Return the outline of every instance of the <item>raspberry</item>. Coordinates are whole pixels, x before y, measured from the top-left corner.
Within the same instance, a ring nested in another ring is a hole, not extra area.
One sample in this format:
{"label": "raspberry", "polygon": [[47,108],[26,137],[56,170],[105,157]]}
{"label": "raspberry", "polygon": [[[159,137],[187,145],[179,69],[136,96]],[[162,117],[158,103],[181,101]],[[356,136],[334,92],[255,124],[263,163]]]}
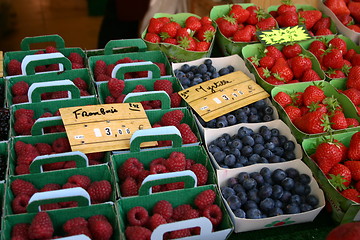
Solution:
{"label": "raspberry", "polygon": [[25,109],[21,108],[15,111],[15,119],[19,118],[19,117],[24,115],[30,118],[34,118],[34,110],[29,109]]}
{"label": "raspberry", "polygon": [[52,147],[50,147],[52,146],[46,143],[38,143],[34,145],[36,146],[35,147],[38,151],[40,155],[48,155],[52,153],[53,151]]}
{"label": "raspberry", "polygon": [[93,215],[95,216],[91,216],[88,220],[89,227],[91,234],[93,237],[93,239],[104,240],[108,240],[112,237],[113,233],[113,228],[111,224],[105,216],[101,215]]}
{"label": "raspberry", "polygon": [[69,236],[71,236],[83,234],[87,236],[91,239],[93,239],[92,235],[89,228],[86,226],[78,226],[78,227],[70,229],[69,232],[67,232]]}
{"label": "raspberry", "polygon": [[48,64],[46,71],[58,71],[59,69],[59,65],[57,64],[50,64],[49,66]]}
{"label": "raspberry", "polygon": [[21,141],[17,141],[15,144],[15,152],[17,156],[23,155],[25,152],[25,147],[27,144]]}
{"label": "raspberry", "polygon": [[105,74],[98,74],[100,75],[95,75],[95,77],[96,81],[100,82],[104,81],[108,81],[112,78],[111,77]]}
{"label": "raspberry", "polygon": [[164,162],[168,159],[162,158],[157,158],[153,160],[152,160],[150,164],[150,168],[152,165],[159,165],[157,164],[163,165],[166,163]]}
{"label": "raspberry", "polygon": [[73,52],[68,56],[68,58],[72,63],[76,63],[79,64],[84,65],[84,60],[82,56],[79,53]]}
{"label": "raspberry", "polygon": [[179,125],[182,120],[184,116],[184,113],[180,110],[172,110],[174,111],[167,112],[163,115],[160,121],[160,124],[163,126],[175,126]]}
{"label": "raspberry", "polygon": [[13,102],[13,104],[15,104],[29,102],[28,96],[26,95],[22,95],[20,96],[14,96],[12,100]]}
{"label": "raspberry", "polygon": [[144,179],[149,175],[150,175],[150,171],[148,170],[142,170],[144,171],[140,172],[136,179],[136,182],[141,185]]}
{"label": "raspberry", "polygon": [[71,149],[70,144],[67,138],[58,138],[52,143],[52,147],[54,151],[54,152],[58,153],[67,152],[71,151]]}
{"label": "raspberry", "polygon": [[160,109],[161,107],[161,101],[159,100],[153,100],[149,102],[149,104],[152,108],[153,109]]}
{"label": "raspberry", "polygon": [[187,237],[192,235],[191,234],[190,229],[180,229],[182,230],[178,230],[170,232],[169,237],[169,239],[174,239]]}
{"label": "raspberry", "polygon": [[68,98],[68,92],[66,91],[55,91],[57,92],[53,92],[51,95],[51,99],[57,99]]}
{"label": "raspberry", "polygon": [[92,203],[101,203],[110,200],[110,199],[112,192],[112,187],[109,181],[105,180],[100,180],[102,181],[95,181],[91,183],[87,190],[90,196]]}
{"label": "raspberry", "polygon": [[66,161],[63,167],[63,169],[76,168],[76,162],[74,161]]}
{"label": "raspberry", "polygon": [[171,107],[172,108],[180,107],[182,99],[180,95],[176,92],[171,94],[170,93]]}
{"label": "raspberry", "polygon": [[105,99],[105,103],[108,104],[115,103],[115,98],[111,96],[107,96]]}
{"label": "raspberry", "polygon": [[117,60],[116,63],[116,64],[127,63],[132,63],[133,62],[131,58],[127,57],[125,57],[125,58]]}
{"label": "raspberry", "polygon": [[137,177],[144,169],[144,167],[142,163],[136,158],[128,158],[118,170],[118,174],[119,178],[123,180],[129,177],[137,178]]}
{"label": "raspberry", "polygon": [[159,164],[155,165],[150,166],[150,174],[155,174],[166,173],[168,172],[167,168],[163,165]]}
{"label": "raspberry", "polygon": [[39,193],[40,192],[52,191],[61,189],[61,185],[53,183],[50,183],[45,185],[40,189]]}
{"label": "raspberry", "polygon": [[17,223],[19,224],[15,224],[12,228],[11,233],[12,240],[15,237],[23,237],[23,239],[28,239],[27,237],[28,229],[30,225],[31,224],[25,223]]}
{"label": "raspberry", "polygon": [[13,85],[11,89],[13,94],[14,95],[16,96],[27,95],[29,87],[29,84],[24,81],[20,81],[18,82],[17,82]]}
{"label": "raspberry", "polygon": [[80,96],[90,96],[91,94],[86,90],[80,89]]}
{"label": "raspberry", "polygon": [[74,175],[70,177],[69,177],[67,181],[67,182],[72,183],[80,187],[81,187],[86,190],[90,185],[91,184],[91,180],[88,176],[82,175]]}
{"label": "raspberry", "polygon": [[167,222],[163,216],[159,214],[156,213],[150,217],[148,224],[149,227],[152,231],[160,225],[164,224],[168,223]]}
{"label": "raspberry", "polygon": [[20,155],[16,160],[17,164],[20,165],[27,165],[29,166],[32,162],[34,160],[35,156],[31,155]]}
{"label": "raspberry", "polygon": [[112,72],[114,68],[116,65],[114,64],[110,64],[108,66],[107,64],[106,72],[106,76],[107,74],[110,78],[112,76]]}
{"label": "raspberry", "polygon": [[177,127],[181,134],[183,140],[183,144],[187,144],[194,143],[198,142],[198,138],[197,137],[191,129],[189,125],[185,123],[181,123],[183,124],[177,125]]}
{"label": "raspberry", "polygon": [[152,232],[148,229],[144,227],[138,226],[127,226],[125,230],[126,239],[129,240],[149,240]]}
{"label": "raspberry", "polygon": [[15,59],[14,59],[10,60],[10,61],[7,66],[7,75],[11,76],[15,75],[19,75],[22,74],[21,66],[21,62]]}
{"label": "raspberry", "polygon": [[195,163],[197,164],[193,164],[190,168],[190,170],[194,172],[197,178],[197,185],[200,186],[205,185],[207,183],[208,177],[208,172],[207,168],[203,165],[199,163]]}
{"label": "raspberry", "polygon": [[125,87],[125,83],[124,80],[122,80],[115,78],[111,78],[108,82],[108,88],[110,92],[111,96],[115,97],[115,98],[119,97],[122,93]]}
{"label": "raspberry", "polygon": [[25,194],[29,196],[32,196],[35,192],[36,194],[37,190],[34,185],[30,182],[20,179],[15,179],[11,184],[11,189],[15,197],[16,196],[20,194]]}
{"label": "raspberry", "polygon": [[63,184],[62,189],[65,189],[78,187],[78,185],[75,185],[77,184],[66,182],[68,183]]}
{"label": "raspberry", "polygon": [[138,187],[135,179],[130,177],[127,177],[123,183],[122,183],[120,187],[122,196],[125,197],[129,196],[133,196],[138,195]]}
{"label": "raspberry", "polygon": [[59,51],[55,48],[57,47],[52,46],[48,46],[45,48],[45,52],[48,53],[54,53]]}
{"label": "raspberry", "polygon": [[152,210],[153,214],[159,214],[165,218],[166,220],[170,219],[173,213],[173,208],[171,203],[165,200],[159,200],[154,206]]}
{"label": "raspberry", "polygon": [[186,211],[183,216],[183,220],[191,219],[200,217],[200,212],[198,210],[194,209],[189,209],[191,210]]}
{"label": "raspberry", "polygon": [[59,205],[63,208],[67,208],[78,207],[78,202],[74,201],[70,201],[66,202],[60,202]]}
{"label": "raspberry", "polygon": [[38,212],[34,217],[30,225],[28,230],[28,234],[30,239],[48,239],[52,238],[54,231],[53,225],[50,217],[47,212]]}
{"label": "raspberry", "polygon": [[78,69],[86,67],[83,65],[85,64],[74,63],[72,63],[72,69]]}
{"label": "raspberry", "polygon": [[172,84],[169,80],[163,79],[165,80],[156,80],[154,83],[154,90],[157,91],[161,91],[161,90],[166,92],[169,95],[173,93],[173,89]]}
{"label": "raspberry", "polygon": [[52,117],[53,115],[53,114],[49,112],[46,112],[42,114],[39,118],[41,118]]}
{"label": "raspberry", "polygon": [[63,169],[63,165],[64,167],[65,162],[54,162],[56,163],[44,164],[43,167],[44,171],[52,171],[56,170]]}
{"label": "raspberry", "polygon": [[140,85],[136,85],[135,89],[131,92],[144,92],[148,91],[144,85],[138,84]]}
{"label": "raspberry", "polygon": [[180,152],[172,152],[167,160],[165,161],[165,165],[170,172],[180,171],[184,171],[186,167],[186,158],[184,153]]}
{"label": "raspberry", "polygon": [[39,206],[41,207],[41,211],[45,211],[57,209],[59,209],[62,207],[57,203],[48,203],[50,204],[46,204]]}
{"label": "raspberry", "polygon": [[153,64],[156,64],[160,69],[160,75],[162,76],[166,75],[166,67],[164,63],[153,62],[155,63]]}
{"label": "raspberry", "polygon": [[122,94],[114,100],[116,101],[114,102],[119,103],[123,103],[124,100],[126,96],[125,94]]}
{"label": "raspberry", "polygon": [[73,83],[80,89],[83,90],[87,90],[88,88],[87,84],[82,78],[78,77],[78,78],[73,79]]}
{"label": "raspberry", "polygon": [[98,75],[102,74],[106,75],[106,67],[107,67],[106,63],[102,60],[99,60],[95,62],[94,71],[94,73],[95,77],[100,76]]}
{"label": "raspberry", "polygon": [[89,160],[101,161],[105,156],[105,152],[97,152],[93,153],[89,153],[85,155],[87,156]]}
{"label": "raspberry", "polygon": [[95,160],[89,160],[89,165],[96,165],[101,164],[103,163]]}
{"label": "raspberry", "polygon": [[207,206],[203,211],[203,216],[209,219],[212,223],[214,227],[215,227],[221,223],[222,219],[222,212],[219,206],[214,204],[214,205]]}
{"label": "raspberry", "polygon": [[190,159],[186,159],[186,170],[190,170],[191,166],[195,164],[196,162],[194,160]]}
{"label": "raspberry", "polygon": [[134,207],[128,211],[127,215],[127,219],[130,225],[137,226],[143,226],[147,223],[149,219],[149,215],[147,210],[143,207],[139,206],[135,207]]}
{"label": "raspberry", "polygon": [[178,206],[173,209],[173,213],[172,218],[177,221],[182,220],[183,220],[184,215],[186,211],[188,211],[193,208],[188,204],[183,204]]}
{"label": "raspberry", "polygon": [[31,135],[31,130],[34,123],[34,121],[33,119],[28,117],[24,115],[22,116],[21,116],[15,120],[14,127],[15,132],[20,135]]}
{"label": "raspberry", "polygon": [[215,202],[216,194],[213,190],[209,189],[209,190],[204,191],[197,195],[194,201],[194,203],[198,208],[202,210],[206,208],[206,207],[211,205]]}
{"label": "raspberry", "polygon": [[30,196],[26,194],[20,194],[14,198],[11,204],[12,206],[12,211],[16,214],[22,213],[26,213],[27,211],[27,206],[30,199]]}
{"label": "raspberry", "polygon": [[19,175],[30,174],[29,165],[25,164],[20,164],[16,166],[15,171],[16,175]]}
{"label": "raspberry", "polygon": [[184,189],[185,184],[183,183],[185,182],[175,182],[173,183],[169,183],[165,185],[166,189],[163,191],[169,191],[181,189]]}
{"label": "raspberry", "polygon": [[87,227],[88,225],[88,223],[86,219],[82,217],[77,217],[67,220],[63,225],[63,230],[68,233],[72,230],[71,229],[83,226],[83,227]]}

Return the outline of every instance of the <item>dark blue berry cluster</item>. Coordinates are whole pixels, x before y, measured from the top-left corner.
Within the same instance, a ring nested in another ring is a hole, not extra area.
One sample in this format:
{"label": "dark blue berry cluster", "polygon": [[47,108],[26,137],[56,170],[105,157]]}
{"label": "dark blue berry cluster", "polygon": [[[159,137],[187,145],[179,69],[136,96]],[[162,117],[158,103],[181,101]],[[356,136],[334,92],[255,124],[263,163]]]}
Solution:
{"label": "dark blue berry cluster", "polygon": [[279,168],[273,171],[264,166],[259,172],[241,172],[235,177],[227,179],[227,186],[222,187],[221,190],[223,196],[236,217],[240,218],[257,219],[271,217],[286,214],[295,214],[309,211],[317,207],[319,203],[319,199],[315,195],[311,194],[311,188],[309,184],[311,180],[310,176],[306,174],[301,174],[296,168],[289,168],[285,170]]}
{"label": "dark blue berry cluster", "polygon": [[174,70],[175,75],[180,82],[184,89],[201,83],[207,81],[211,79],[217,78],[224,75],[234,72],[234,67],[230,65],[226,67],[220,69],[219,71],[214,67],[211,59],[205,59],[204,63],[200,64],[199,66],[186,64],[182,65],[179,69]]}
{"label": "dark blue berry cluster", "polygon": [[200,117],[198,118],[203,126],[209,128],[220,128],[230,126],[241,123],[253,123],[266,122],[274,120],[273,115],[274,111],[273,107],[268,105],[266,101],[263,99],[241,108],[221,116],[214,119],[208,122],[204,122]]}
{"label": "dark blue berry cluster", "polygon": [[279,130],[275,128],[271,129],[264,125],[259,128],[258,132],[255,132],[251,129],[247,127],[243,127],[239,128],[237,134],[231,136],[226,133],[212,141],[207,148],[221,168],[234,168],[246,166],[258,163],[275,163],[288,161],[296,158],[294,150],[295,150],[295,145],[294,141],[290,140],[284,135],[280,134]]}

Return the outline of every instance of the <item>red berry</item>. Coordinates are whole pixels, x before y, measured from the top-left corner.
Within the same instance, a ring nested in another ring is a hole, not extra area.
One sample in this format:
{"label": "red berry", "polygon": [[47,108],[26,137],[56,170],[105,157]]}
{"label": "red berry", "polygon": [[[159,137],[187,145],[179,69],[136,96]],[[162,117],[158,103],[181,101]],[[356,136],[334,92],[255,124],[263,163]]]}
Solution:
{"label": "red berry", "polygon": [[30,182],[20,179],[15,179],[11,184],[11,189],[15,197],[16,196],[20,194],[25,194],[29,196],[32,196],[35,192],[36,194],[37,190],[34,185]]}
{"label": "red berry", "polygon": [[86,190],[90,185],[91,184],[91,180],[88,176],[82,175],[74,175],[70,177],[69,177],[67,181],[68,183],[72,183],[80,187],[81,187]]}
{"label": "red berry", "polygon": [[159,200],[154,206],[152,210],[154,215],[156,213],[157,213],[164,217],[166,220],[170,219],[173,213],[173,209],[172,205],[169,201],[163,200]]}
{"label": "red berry", "polygon": [[126,239],[129,240],[149,240],[152,232],[148,229],[144,227],[138,226],[127,226],[125,230]]}
{"label": "red berry", "polygon": [[181,124],[177,126],[177,127],[181,134],[183,140],[183,144],[187,144],[194,143],[198,142],[198,138],[197,137],[188,124],[184,123]]}
{"label": "red berry", "polygon": [[182,220],[183,220],[183,219],[185,212],[193,208],[188,204],[183,204],[178,206],[173,209],[173,213],[172,218],[177,221]]}
{"label": "red berry", "polygon": [[161,90],[166,92],[169,95],[174,92],[173,91],[172,82],[168,80],[164,79],[162,80],[156,80],[154,83],[154,90],[157,91],[161,91]]}
{"label": "red berry", "polygon": [[73,82],[79,89],[83,90],[87,90],[88,87],[87,84],[82,78],[78,77],[77,79],[76,77],[73,81]]}
{"label": "red berry", "polygon": [[67,152],[71,151],[71,149],[70,144],[67,138],[58,138],[52,143],[52,147],[54,151],[54,152],[58,153]]}
{"label": "red berry", "polygon": [[171,94],[170,93],[171,107],[172,108],[180,107],[182,99],[180,95],[176,92]]}
{"label": "red berry", "polygon": [[28,233],[30,239],[48,239],[52,238],[54,231],[53,225],[50,217],[47,212],[38,212],[33,219],[29,228]]}
{"label": "red berry", "polygon": [[194,203],[198,208],[202,210],[211,205],[215,202],[216,194],[213,190],[209,189],[209,190],[204,191],[197,195],[194,201]]}
{"label": "red berry", "polygon": [[184,113],[180,110],[172,110],[174,111],[167,112],[162,116],[160,122],[162,126],[175,126],[179,125],[182,120],[184,116]]}
{"label": "red berry", "polygon": [[212,223],[214,227],[215,227],[221,223],[222,219],[222,212],[219,206],[214,204],[214,205],[207,206],[203,211],[203,216],[209,219]]}
{"label": "red berry", "polygon": [[149,215],[147,210],[143,207],[139,206],[135,207],[134,207],[128,211],[127,215],[127,219],[130,225],[137,226],[143,226],[147,223],[149,219]]}
{"label": "red berry", "polygon": [[120,187],[121,191],[121,195],[124,197],[133,196],[138,195],[138,187],[135,179],[130,177],[127,177],[123,183],[122,183]]}
{"label": "red berry", "polygon": [[122,93],[124,89],[125,85],[125,84],[124,80],[117,79],[115,78],[111,78],[108,83],[108,88],[110,92],[111,96],[115,97],[115,98],[119,97]]}
{"label": "red berry", "polygon": [[61,185],[60,184],[50,183],[49,184],[45,184],[39,191],[39,192],[43,192],[57,190],[61,189]]}
{"label": "red berry", "polygon": [[90,196],[92,203],[100,203],[104,202],[109,201],[112,193],[112,187],[109,181],[105,180],[100,180],[102,181],[95,181],[91,183],[87,190]]}
{"label": "red berry", "polygon": [[174,152],[170,154],[169,158],[165,161],[165,165],[167,169],[171,172],[182,171],[184,171],[186,167],[186,158],[184,153],[180,152]]}
{"label": "red berry", "polygon": [[21,116],[15,120],[14,127],[15,132],[19,135],[31,135],[31,130],[34,123],[34,121],[33,119],[28,117],[24,115],[22,116]]}
{"label": "red berry", "polygon": [[83,234],[87,236],[91,239],[93,239],[92,235],[89,228],[86,226],[77,226],[76,228],[72,228],[67,232],[69,236],[71,236]]}
{"label": "red berry", "polygon": [[37,149],[40,155],[48,155],[52,153],[53,151],[52,147],[50,147],[52,146],[46,143],[38,143],[36,144],[35,145],[36,149]]}
{"label": "red berry", "polygon": [[169,238],[172,239],[182,238],[186,237],[191,236],[191,234],[190,229],[183,229],[179,230],[173,231],[169,234]]}
{"label": "red berry", "polygon": [[110,240],[113,234],[113,228],[111,224],[105,216],[101,215],[95,215],[93,216],[92,216],[88,219],[89,229],[94,240]]}
{"label": "red berry", "polygon": [[14,198],[11,204],[12,205],[12,209],[13,213],[17,214],[22,213],[26,213],[27,211],[27,206],[30,199],[30,196],[26,194],[20,194]]}
{"label": "red berry", "polygon": [[20,81],[18,82],[17,82],[12,86],[11,91],[12,89],[12,94],[15,96],[27,95],[29,87],[29,84],[24,81]]}
{"label": "red berry", "polygon": [[128,177],[137,178],[137,177],[144,169],[144,167],[142,163],[136,158],[128,158],[118,170],[118,174],[119,178],[124,180],[125,179]]}
{"label": "red berry", "polygon": [[11,237],[12,239],[16,237],[23,237],[19,239],[28,239],[27,235],[28,233],[28,229],[30,225],[31,224],[25,223],[18,223],[13,226],[11,232]]}
{"label": "red berry", "polygon": [[82,56],[79,53],[73,52],[68,56],[68,58],[72,63],[76,63],[82,65],[84,65],[84,60]]}
{"label": "red berry", "polygon": [[168,223],[167,222],[163,216],[159,214],[155,213],[156,214],[153,214],[150,218],[148,223],[149,229],[153,231],[156,228],[160,225],[164,224]]}
{"label": "red berry", "polygon": [[96,78],[102,74],[106,75],[106,66],[107,66],[105,62],[103,60],[99,60],[95,62],[94,71],[95,78]]}
{"label": "red berry", "polygon": [[14,59],[10,60],[10,61],[7,66],[7,75],[11,76],[15,75],[19,75],[22,74],[21,66],[21,62],[15,59]]}

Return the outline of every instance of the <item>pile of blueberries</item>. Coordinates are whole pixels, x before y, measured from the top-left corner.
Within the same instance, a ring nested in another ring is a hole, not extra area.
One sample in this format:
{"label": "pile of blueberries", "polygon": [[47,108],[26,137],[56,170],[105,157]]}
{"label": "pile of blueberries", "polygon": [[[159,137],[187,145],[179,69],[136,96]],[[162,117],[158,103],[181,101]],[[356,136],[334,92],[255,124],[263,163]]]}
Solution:
{"label": "pile of blueberries", "polygon": [[225,133],[208,144],[208,149],[221,168],[236,168],[250,165],[258,163],[278,163],[292,160],[296,158],[295,151],[295,145],[294,141],[290,140],[276,128],[271,129],[264,125],[260,127],[258,131],[256,132],[249,128],[244,126],[239,128],[237,134],[230,136],[230,134]]}
{"label": "pile of blueberries", "polygon": [[213,64],[211,59],[205,59],[203,64],[198,65],[200,66],[185,64],[183,65],[178,69],[174,70],[175,75],[180,82],[184,89],[201,83],[207,81],[211,79],[217,78],[224,75],[234,72],[234,67],[230,65],[226,67],[222,68],[218,71],[217,70],[212,64]]}
{"label": "pile of blueberries", "polygon": [[268,167],[264,167],[258,172],[241,172],[235,177],[229,178],[226,186],[221,187],[221,191],[224,198],[236,217],[240,218],[257,219],[271,217],[286,214],[296,214],[309,211],[315,209],[319,204],[319,198],[311,193],[311,188],[309,184],[311,180],[309,175],[300,172],[294,168],[288,168],[284,170],[279,168],[272,171]]}
{"label": "pile of blueberries", "polygon": [[263,99],[246,106],[216,118],[208,122],[203,121],[201,117],[198,118],[203,127],[212,128],[221,128],[241,123],[253,123],[268,122],[274,120],[274,111],[273,107],[268,105],[264,98]]}

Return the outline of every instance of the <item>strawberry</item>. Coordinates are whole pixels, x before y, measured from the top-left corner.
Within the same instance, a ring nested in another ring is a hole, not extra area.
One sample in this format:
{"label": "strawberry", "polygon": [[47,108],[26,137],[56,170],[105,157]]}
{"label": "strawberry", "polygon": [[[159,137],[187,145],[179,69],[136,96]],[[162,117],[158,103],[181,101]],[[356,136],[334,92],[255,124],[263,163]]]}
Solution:
{"label": "strawberry", "polygon": [[161,28],[165,23],[158,18],[151,18],[149,22],[148,29],[147,27],[147,32],[150,33],[156,34],[156,35],[160,33],[160,30]]}
{"label": "strawberry", "polygon": [[267,68],[260,67],[255,69],[257,70],[257,71],[259,75],[262,79],[266,79],[266,78],[270,77],[271,73]]}
{"label": "strawberry", "polygon": [[352,24],[354,25],[348,25],[347,27],[352,30],[356,32],[360,32],[360,26],[356,24]]}
{"label": "strawberry", "polygon": [[316,32],[322,29],[330,29],[331,23],[331,19],[328,17],[323,17],[318,21],[316,22],[312,28],[313,29],[311,30]]}
{"label": "strawberry", "polygon": [[322,60],[322,65],[326,67],[327,68],[337,69],[341,69],[343,67],[344,63],[343,55],[342,54],[341,50],[340,50],[336,48],[328,48],[324,53]]}
{"label": "strawberry", "polygon": [[279,79],[278,75],[276,78],[274,75],[272,75],[268,77],[264,80],[270,84],[275,85],[280,85],[284,84],[284,81],[283,80],[279,80]]}
{"label": "strawberry", "polygon": [[278,15],[284,14],[288,12],[296,13],[297,9],[296,11],[296,6],[294,5],[293,4],[291,0],[281,0],[281,5],[278,7],[277,12]]}
{"label": "strawberry", "polygon": [[358,53],[354,53],[352,57],[351,58],[351,65],[354,66],[359,66],[360,64],[360,54]]}
{"label": "strawberry", "polygon": [[315,111],[313,112],[308,112],[301,117],[294,120],[294,125],[302,131],[310,134],[323,133],[330,130],[330,121],[327,114],[323,113],[319,111]]}
{"label": "strawberry", "polygon": [[301,117],[301,111],[298,107],[291,105],[289,105],[284,108],[284,109],[291,121],[293,121],[298,118]]}
{"label": "strawberry", "polygon": [[178,41],[179,46],[180,46],[185,49],[189,51],[194,51],[196,48],[196,43],[195,39],[189,36],[187,37],[180,37]]}
{"label": "strawberry", "polygon": [[236,42],[248,42],[252,41],[252,38],[256,31],[256,28],[252,25],[248,25],[241,29],[237,30],[234,34],[232,40]]}
{"label": "strawberry", "polygon": [[146,33],[145,37],[144,39],[149,42],[156,43],[157,43],[161,42],[161,40],[160,36],[154,33]]}
{"label": "strawberry", "polygon": [[167,38],[174,38],[176,36],[177,30],[181,28],[180,24],[179,24],[175,22],[170,22],[165,24],[160,28],[160,32],[159,34],[162,40],[166,39]]}
{"label": "strawberry", "polygon": [[330,118],[331,124],[332,129],[338,130],[347,128],[348,124],[347,123],[346,118],[343,112],[341,111],[335,111],[331,117]]}
{"label": "strawberry", "polygon": [[336,48],[340,50],[343,56],[344,55],[347,53],[347,45],[345,41],[342,39],[337,37],[332,39],[328,42],[328,46],[331,48]]}
{"label": "strawberry", "polygon": [[277,58],[274,65],[271,69],[271,72],[277,75],[274,76],[279,79],[281,81],[286,82],[284,83],[291,81],[293,78],[293,73],[291,69],[284,58]]}
{"label": "strawberry", "polygon": [[318,103],[324,100],[326,96],[325,95],[324,91],[322,89],[322,85],[320,84],[313,84],[315,85],[311,85],[306,88],[303,94],[303,101],[304,105],[309,106],[312,102],[317,103]]}
{"label": "strawberry", "polygon": [[238,25],[237,24],[236,19],[230,16],[225,16],[221,18],[218,18],[216,21],[218,25],[220,31],[225,37],[229,37],[233,36],[237,29],[238,29]]}
{"label": "strawberry", "polygon": [[284,92],[280,92],[275,95],[274,99],[277,103],[283,107],[284,107],[292,103],[292,99],[291,99],[290,95]]}
{"label": "strawberry", "polygon": [[326,28],[322,28],[320,29],[315,32],[315,36],[327,35],[331,35],[334,34],[330,29]]}
{"label": "strawberry", "polygon": [[260,20],[256,25],[257,28],[261,30],[261,31],[274,29],[276,26],[276,22],[275,18],[272,17],[268,17],[268,18]]}
{"label": "strawberry", "polygon": [[298,25],[299,20],[298,15],[296,12],[285,12],[285,13],[280,15],[277,17],[276,18],[277,23],[278,21],[279,27],[287,27],[294,26]]}
{"label": "strawberry", "polygon": [[360,161],[345,161],[344,164],[347,168],[348,167],[351,173],[352,179],[356,181],[359,181],[360,179]]}
{"label": "strawberry", "polygon": [[338,16],[339,15],[350,15],[350,11],[347,7],[346,2],[343,0],[327,0],[323,2],[334,14]]}
{"label": "strawberry", "polygon": [[310,30],[315,24],[318,21],[322,18],[322,13],[318,10],[306,10],[304,11],[299,11],[300,25],[301,23],[305,24],[306,28],[306,29]]}
{"label": "strawberry", "polygon": [[208,24],[200,27],[198,31],[196,33],[196,38],[200,41],[211,42],[214,37],[215,33],[215,29],[212,25]]}
{"label": "strawberry", "polygon": [[328,177],[330,182],[336,189],[340,190],[344,190],[350,185],[352,178],[351,172],[349,168],[342,164],[338,163],[332,167],[328,173]]}
{"label": "strawberry", "polygon": [[349,147],[348,152],[348,157],[350,160],[354,160],[359,161],[360,159],[360,132],[356,132],[351,138]]}
{"label": "strawberry", "polygon": [[282,52],[286,59],[289,59],[297,56],[302,53],[302,49],[300,45],[296,43],[293,43],[286,45],[282,48],[281,52]]}
{"label": "strawberry", "polygon": [[346,76],[341,70],[337,69],[332,69],[330,68],[326,71],[325,72],[328,77],[333,79],[338,78],[345,78]]}
{"label": "strawberry", "polygon": [[47,212],[39,212],[33,218],[28,230],[28,235],[30,239],[51,239],[54,232],[54,230],[52,222],[50,217]]}
{"label": "strawberry", "polygon": [[249,12],[250,14],[247,20],[246,19],[246,23],[251,25],[255,25],[259,22],[258,21],[265,17],[265,12],[257,6],[253,5],[246,8]]}
{"label": "strawberry", "polygon": [[212,24],[212,22],[211,18],[207,16],[203,16],[200,20],[201,24],[204,25]]}
{"label": "strawberry", "polygon": [[340,162],[341,162],[343,154],[342,149],[338,144],[334,142],[333,138],[329,138],[317,146],[315,154],[315,158],[319,167],[323,172],[325,174],[327,174],[330,170],[333,167]]}
{"label": "strawberry", "polygon": [[266,56],[270,56],[274,58],[274,59],[283,58],[284,58],[284,56],[282,52],[274,46],[267,46],[264,51],[264,52]]}
{"label": "strawberry", "polygon": [[275,62],[275,59],[270,56],[265,56],[261,58],[259,62],[260,67],[266,68],[268,69],[272,68]]}
{"label": "strawberry", "polygon": [[300,80],[301,80],[301,82],[317,81],[322,80],[321,78],[315,70],[311,69],[307,69],[303,74]]}
{"label": "strawberry", "polygon": [[341,196],[342,195],[346,198],[355,202],[360,203],[360,192],[359,192],[355,189],[349,188],[341,192]]}
{"label": "strawberry", "polygon": [[360,91],[360,66],[355,66],[351,68],[348,75],[348,79],[346,83],[346,87],[349,88],[354,88]]}
{"label": "strawberry", "polygon": [[302,54],[299,54],[299,55],[291,59],[291,68],[293,72],[295,78],[299,79],[300,78],[301,78],[304,72],[305,71],[312,68],[312,63],[309,57],[306,56]]}
{"label": "strawberry", "polygon": [[195,51],[197,51],[204,52],[209,50],[210,46],[210,42],[203,41],[201,42],[196,42],[196,46]]}
{"label": "strawberry", "polygon": [[356,240],[360,234],[360,222],[348,222],[350,223],[345,223],[333,228],[327,235],[326,238],[326,240],[337,240],[341,239],[346,240]]}
{"label": "strawberry", "polygon": [[357,119],[353,118],[346,118],[346,119],[348,126],[347,126],[348,128],[357,127],[360,125]]}
{"label": "strawberry", "polygon": [[243,23],[249,18],[250,14],[250,12],[246,9],[245,9],[240,5],[232,5],[230,12],[229,11],[228,15],[231,16],[236,19],[237,23],[239,24]]}
{"label": "strawberry", "polygon": [[354,1],[350,1],[347,5],[350,12],[351,17],[352,16],[356,23],[359,23],[360,21],[360,2]]}
{"label": "strawberry", "polygon": [[185,21],[185,27],[195,32],[199,30],[200,29],[202,25],[199,18],[198,18],[194,16],[189,16]]}
{"label": "strawberry", "polygon": [[324,52],[327,48],[327,47],[324,41],[318,40],[316,40],[312,42],[309,47],[308,50],[309,51],[315,55],[318,60],[321,59]]}

